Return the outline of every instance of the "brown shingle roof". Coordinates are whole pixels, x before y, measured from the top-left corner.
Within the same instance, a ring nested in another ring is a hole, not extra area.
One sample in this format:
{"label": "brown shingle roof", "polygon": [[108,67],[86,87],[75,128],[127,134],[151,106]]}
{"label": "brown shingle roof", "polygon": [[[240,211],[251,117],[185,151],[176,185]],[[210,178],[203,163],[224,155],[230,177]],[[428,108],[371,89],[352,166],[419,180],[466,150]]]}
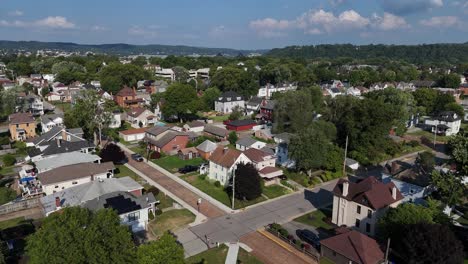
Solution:
{"label": "brown shingle roof", "polygon": [[[404,198],[403,196],[395,185],[391,182],[385,184],[375,178],[376,177],[371,176],[357,183],[350,182],[344,179],[340,179],[334,188],[332,192],[336,195],[363,205],[371,208],[375,210],[386,207]],[[348,193],[347,197],[343,196],[343,185],[344,182],[349,182]],[[392,190],[394,186],[396,189],[396,199],[393,199],[392,194]]]}
{"label": "brown shingle roof", "polygon": [[108,171],[115,168],[112,162],[106,162],[101,164],[93,163],[82,163],[65,166],[61,167],[39,174],[38,178],[43,185],[46,185],[73,180],[107,172]]}
{"label": "brown shingle roof", "polygon": [[29,113],[14,113],[9,116],[10,124],[17,124],[30,123],[34,123],[35,121],[34,117]]}
{"label": "brown shingle roof", "polygon": [[130,129],[118,132],[123,134],[125,135],[128,135],[144,133],[146,132],[147,128],[139,128],[135,129]]}
{"label": "brown shingle roof", "polygon": [[127,112],[127,115],[132,117],[136,118],[142,114],[146,109],[141,107],[136,107],[131,109],[130,108]]}
{"label": "brown shingle roof", "polygon": [[212,154],[209,159],[211,161],[221,166],[226,168],[230,168],[235,162],[237,159],[242,153],[242,152],[236,149],[231,149],[222,147],[218,147]]}
{"label": "brown shingle roof", "polygon": [[150,142],[152,144],[160,148],[162,148],[166,145],[173,139],[178,136],[183,136],[188,137],[188,135],[184,133],[176,131],[169,131],[157,140],[155,140],[151,138],[146,137],[146,140]]}
{"label": "brown shingle roof", "polygon": [[192,128],[195,127],[201,127],[205,126],[205,123],[201,121],[196,120],[194,121],[193,121],[187,124],[188,126]]}
{"label": "brown shingle roof", "polygon": [[215,136],[224,137],[229,133],[229,131],[223,128],[213,125],[206,125],[204,129],[204,132],[215,135]]}
{"label": "brown shingle roof", "polygon": [[252,148],[245,150],[243,153],[252,161],[257,162],[261,162],[266,160],[266,158],[270,157],[271,159],[271,155],[265,152],[254,148]]}
{"label": "brown shingle roof", "polygon": [[384,258],[384,254],[375,240],[357,231],[352,230],[320,241],[321,245],[326,247],[344,256],[355,263],[364,264],[376,264],[381,262]]}
{"label": "brown shingle roof", "polygon": [[125,87],[119,91],[119,92],[115,95],[124,97],[127,96],[136,96],[136,94],[132,88],[128,87]]}
{"label": "brown shingle roof", "polygon": [[180,151],[183,155],[187,155],[191,152],[194,153],[198,153],[197,149],[194,147],[191,147],[187,148],[179,150],[179,153]]}

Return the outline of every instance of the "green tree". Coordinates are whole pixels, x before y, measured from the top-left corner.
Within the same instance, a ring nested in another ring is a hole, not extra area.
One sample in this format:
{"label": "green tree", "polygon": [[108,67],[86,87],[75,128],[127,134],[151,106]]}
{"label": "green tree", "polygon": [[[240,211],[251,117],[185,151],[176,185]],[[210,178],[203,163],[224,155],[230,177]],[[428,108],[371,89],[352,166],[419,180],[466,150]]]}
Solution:
{"label": "green tree", "polygon": [[137,66],[142,67],[147,64],[147,59],[143,56],[139,56],[137,57],[131,61],[131,64],[133,64]]}
{"label": "green tree", "polygon": [[230,91],[234,91],[246,96],[254,95],[258,89],[258,82],[255,77],[253,73],[244,70],[236,67],[226,67],[215,71],[211,79],[211,85],[219,88],[223,92]]}
{"label": "green tree", "polygon": [[216,87],[212,87],[208,88],[204,91],[202,96],[201,99],[202,100],[204,105],[204,109],[208,111],[214,109],[214,103],[221,94],[221,91]]}
{"label": "green tree", "polygon": [[17,198],[17,194],[14,190],[7,187],[0,187],[0,205],[7,203]]}
{"label": "green tree", "polygon": [[462,176],[460,175],[449,172],[448,173],[444,173],[434,170],[431,175],[431,183],[436,187],[437,193],[441,196],[441,201],[450,206],[456,205],[463,198],[466,191],[466,186],[462,182]]}
{"label": "green tree", "polygon": [[45,263],[43,264],[66,263],[135,263],[135,251],[130,232],[128,227],[121,225],[119,217],[115,211],[107,209],[103,209],[96,212],[92,212],[87,209],[79,207],[71,207],[62,209],[60,213],[54,213],[45,218],[42,224],[41,228],[27,238],[26,250],[30,263]]}
{"label": "green tree", "polygon": [[107,66],[102,68],[99,74],[99,78],[101,83],[102,88],[106,91],[116,93],[124,86],[135,87],[139,80],[151,79],[151,72],[146,71],[142,68],[132,64],[126,64],[112,63]]}
{"label": "green tree", "polygon": [[435,156],[433,153],[426,151],[418,154],[418,155],[415,162],[421,169],[424,174],[430,174],[434,168],[435,166]]}
{"label": "green tree", "polygon": [[239,106],[235,106],[232,110],[231,114],[229,116],[229,120],[239,120],[244,114],[244,109],[243,109]]}
{"label": "green tree", "polygon": [[430,88],[421,88],[412,93],[414,94],[413,95],[417,105],[423,107],[424,110],[422,114],[429,114],[433,113],[436,106],[436,102],[438,95],[438,91]]}
{"label": "green tree", "polygon": [[166,91],[163,95],[165,101],[162,110],[163,115],[167,118],[173,116],[177,116],[178,120],[182,120],[183,114],[191,113],[195,113],[199,110],[201,105],[195,89],[188,84],[174,83],[168,87]]}
{"label": "green tree", "polygon": [[238,135],[237,134],[235,131],[231,131],[228,136],[228,142],[229,140],[230,144],[235,145],[238,139]]}
{"label": "green tree", "polygon": [[448,74],[444,75],[441,81],[441,85],[442,87],[453,88],[458,88],[461,80],[459,75],[454,73],[450,73],[452,74]]}
{"label": "green tree", "polygon": [[467,175],[468,175],[468,131],[463,132],[465,133],[460,133],[450,138],[448,142],[450,154],[454,161],[457,163],[458,169],[462,174]]}
{"label": "green tree", "polygon": [[137,251],[137,256],[138,264],[184,264],[184,251],[182,247],[178,244],[176,240],[172,235],[168,233],[164,233],[158,240],[144,244],[139,247]]}
{"label": "green tree", "polygon": [[190,78],[189,71],[185,68],[181,66],[176,66],[172,68],[172,69],[175,75],[175,79],[177,82],[186,83],[189,78]]}
{"label": "green tree", "polygon": [[463,117],[465,113],[464,107],[461,105],[455,102],[453,102],[445,105],[444,110],[447,111],[451,111],[455,112],[458,116]]}
{"label": "green tree", "polygon": [[253,164],[251,163],[244,164],[240,163],[235,171],[235,197],[240,200],[252,200],[257,198],[261,196],[262,190],[261,183],[261,179],[257,170]]}
{"label": "green tree", "polygon": [[2,157],[3,164],[6,166],[11,166],[15,164],[16,160],[14,156],[10,154],[7,154]]}

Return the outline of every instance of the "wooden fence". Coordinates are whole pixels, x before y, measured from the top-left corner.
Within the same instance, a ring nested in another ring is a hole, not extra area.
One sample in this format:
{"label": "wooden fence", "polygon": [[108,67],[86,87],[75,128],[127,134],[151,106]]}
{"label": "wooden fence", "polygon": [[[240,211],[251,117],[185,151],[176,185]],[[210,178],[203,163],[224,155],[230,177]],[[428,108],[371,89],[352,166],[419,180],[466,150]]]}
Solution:
{"label": "wooden fence", "polygon": [[20,211],[22,210],[34,208],[39,206],[39,199],[41,198],[33,198],[31,199],[23,200],[9,203],[0,206],[0,215],[4,215],[10,213]]}

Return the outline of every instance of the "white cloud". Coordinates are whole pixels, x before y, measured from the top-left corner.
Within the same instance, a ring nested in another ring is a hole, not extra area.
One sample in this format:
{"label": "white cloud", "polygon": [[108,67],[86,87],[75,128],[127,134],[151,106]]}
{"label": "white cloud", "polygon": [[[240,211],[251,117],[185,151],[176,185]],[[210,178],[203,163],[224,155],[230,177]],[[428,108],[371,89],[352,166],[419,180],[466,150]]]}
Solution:
{"label": "white cloud", "polygon": [[67,18],[60,16],[56,16],[54,17],[50,16],[36,21],[31,22],[18,20],[13,21],[1,20],[0,22],[0,26],[9,27],[18,27],[22,28],[31,27],[40,28],[63,29],[71,29],[76,28],[75,24],[67,20]]}
{"label": "white cloud", "polygon": [[271,18],[264,18],[266,19],[261,19],[253,21],[250,22],[250,27],[257,30],[262,30],[266,29],[273,30],[281,30],[286,29],[292,26],[292,22],[287,20],[278,20]]}
{"label": "white cloud", "polygon": [[384,12],[384,13],[383,17],[380,17],[376,14],[373,15],[374,22],[374,26],[379,29],[384,30],[391,30],[404,28],[408,28],[409,26],[405,19],[402,17],[397,16],[390,13]]}
{"label": "white cloud", "polygon": [[426,19],[420,20],[420,24],[424,26],[431,27],[449,27],[458,25],[460,22],[458,18],[459,17],[451,16],[436,16],[438,17],[433,17],[429,19]]}
{"label": "white cloud", "polygon": [[91,30],[94,31],[106,31],[109,29],[103,26],[95,25],[91,27]]}
{"label": "white cloud", "polygon": [[22,16],[24,14],[23,11],[17,10],[12,11],[8,12],[8,15],[11,16]]}

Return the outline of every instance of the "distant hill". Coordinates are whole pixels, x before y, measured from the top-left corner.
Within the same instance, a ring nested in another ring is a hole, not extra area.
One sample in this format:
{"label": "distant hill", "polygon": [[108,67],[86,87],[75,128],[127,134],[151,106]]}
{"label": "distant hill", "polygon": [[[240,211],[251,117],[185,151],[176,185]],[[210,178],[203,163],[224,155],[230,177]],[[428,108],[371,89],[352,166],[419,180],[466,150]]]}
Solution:
{"label": "distant hill", "polygon": [[170,45],[159,45],[155,44],[147,45],[115,44],[104,44],[96,45],[80,44],[64,42],[49,42],[27,41],[4,41],[0,40],[0,50],[7,50],[11,51],[16,50],[25,50],[33,52],[40,50],[57,50],[69,52],[81,52],[83,53],[88,51],[96,53],[102,53],[118,55],[136,55],[140,54],[161,55],[189,55],[193,54],[206,55],[215,55],[220,54],[232,56],[236,56],[240,54],[247,55],[251,53],[263,53],[267,51],[263,50],[241,50],[222,48],[215,48],[195,47],[178,45],[174,46]]}
{"label": "distant hill", "polygon": [[468,43],[460,44],[434,44],[412,45],[355,45],[347,44],[325,45],[297,46],[290,46],[283,48],[278,48],[270,50],[266,55],[277,57],[300,58],[305,59],[332,58],[347,57],[357,59],[386,58],[394,60],[404,60],[413,63],[438,62],[447,62],[451,63],[468,62]]}

